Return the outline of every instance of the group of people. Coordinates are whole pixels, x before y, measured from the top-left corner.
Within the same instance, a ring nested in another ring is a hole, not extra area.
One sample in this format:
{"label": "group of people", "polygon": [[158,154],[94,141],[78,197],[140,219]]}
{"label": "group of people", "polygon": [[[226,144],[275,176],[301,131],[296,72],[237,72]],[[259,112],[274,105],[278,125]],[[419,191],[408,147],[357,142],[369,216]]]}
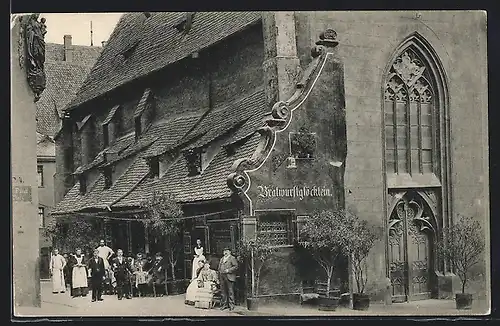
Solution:
{"label": "group of people", "polygon": [[186,291],[185,303],[189,305],[193,305],[205,308],[211,307],[215,301],[215,297],[220,293],[221,299],[221,310],[229,309],[233,310],[235,305],[234,284],[236,280],[238,265],[237,259],[231,253],[230,248],[224,248],[223,253],[223,257],[219,260],[217,271],[211,268],[210,263],[205,256],[201,240],[197,239],[196,245],[194,248],[194,256],[192,264],[192,279]]}
{"label": "group of people", "polygon": [[[136,257],[124,257],[122,249],[118,249],[116,253],[101,240],[99,245],[93,252],[92,257],[86,257],[80,249],[76,249],[74,254],[63,256],[55,248],[51,258],[50,267],[53,289],[53,293],[65,293],[68,280],[72,297],[87,296],[90,287],[92,294],[92,301],[102,301],[103,292],[110,294],[116,293],[119,300],[125,299],[131,299],[133,295],[144,296],[152,295],[162,297],[165,293],[165,268],[161,254],[157,253],[154,261],[145,259],[140,252]],[[192,265],[191,281],[186,291],[186,304],[209,308],[216,301],[215,296],[220,295],[221,309],[233,310],[235,305],[234,285],[238,268],[238,263],[228,247],[223,250],[223,255],[218,264],[217,270],[212,269],[210,262],[206,259],[201,241],[197,238]]]}
{"label": "group of people", "polygon": [[124,257],[122,249],[118,249],[116,253],[101,240],[99,245],[93,252],[92,257],[86,257],[78,247],[73,254],[64,256],[58,253],[58,249],[54,249],[50,264],[50,271],[54,293],[64,293],[68,282],[72,297],[87,296],[90,287],[92,294],[92,301],[102,301],[103,292],[109,294],[117,294],[119,301],[124,298],[131,299],[134,294],[139,296],[156,295],[164,296],[165,290],[164,284],[165,278],[163,259],[161,254],[157,253],[154,261],[145,259],[141,253],[137,254],[136,258],[130,257]]}

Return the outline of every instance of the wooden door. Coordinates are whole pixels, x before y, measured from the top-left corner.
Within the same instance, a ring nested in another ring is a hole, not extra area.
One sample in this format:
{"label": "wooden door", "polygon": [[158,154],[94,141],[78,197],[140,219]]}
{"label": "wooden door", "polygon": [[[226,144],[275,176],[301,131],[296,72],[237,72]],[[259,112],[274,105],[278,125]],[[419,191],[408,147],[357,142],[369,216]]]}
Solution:
{"label": "wooden door", "polygon": [[433,268],[432,263],[432,228],[429,217],[424,217],[424,206],[423,202],[406,198],[402,198],[396,205],[389,220],[389,262],[390,276],[392,288],[392,302],[402,302],[414,300],[428,299],[431,295],[431,272]]}

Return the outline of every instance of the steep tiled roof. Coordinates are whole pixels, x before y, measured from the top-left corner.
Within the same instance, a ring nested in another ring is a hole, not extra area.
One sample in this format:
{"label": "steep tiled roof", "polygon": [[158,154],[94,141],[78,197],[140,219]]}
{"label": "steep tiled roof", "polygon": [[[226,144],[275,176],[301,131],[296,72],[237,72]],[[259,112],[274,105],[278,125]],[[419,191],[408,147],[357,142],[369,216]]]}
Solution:
{"label": "steep tiled roof", "polygon": [[163,153],[181,140],[198,119],[199,121],[199,116],[191,116],[189,117],[178,117],[168,120],[160,121],[149,127],[139,138],[136,143],[134,133],[129,134],[119,139],[96,156],[92,162],[87,165],[80,168],[80,170],[88,170],[104,163],[104,153],[116,153],[119,155],[111,161],[105,163],[109,163],[120,160],[135,154],[141,152],[141,156],[155,156]]}
{"label": "steep tiled roof", "polygon": [[228,156],[227,152],[223,149],[218,153],[210,164],[206,171],[199,175],[193,176],[188,176],[188,172],[187,161],[182,157],[178,158],[164,175],[159,179],[146,179],[135,189],[128,195],[116,203],[113,207],[135,207],[139,206],[140,202],[151,195],[154,190],[162,191],[171,193],[179,202],[186,202],[204,200],[209,200],[229,197],[231,193],[226,180],[233,162],[239,158],[250,157],[255,150],[259,139],[259,135],[255,134],[244,143],[233,156]]}
{"label": "steep tiled roof", "polygon": [[192,25],[187,34],[179,31],[174,27],[185,17],[185,13],[176,12],[164,13],[157,12],[147,18],[141,13],[130,13],[123,15],[115,28],[94,67],[75,98],[71,102],[68,107],[68,111],[87,101],[102,95],[128,82],[163,68],[192,54],[212,45],[258,21],[261,16],[261,12],[200,12],[195,14]]}
{"label": "steep tiled roof", "polygon": [[96,181],[87,190],[85,194],[80,194],[80,184],[78,181],[69,192],[65,196],[63,200],[53,209],[52,213],[57,214],[63,212],[73,212],[82,210],[99,208],[104,209],[106,206],[111,205],[122,197],[128,194],[142,179],[146,177],[149,172],[149,168],[145,160],[141,158],[136,158],[128,168],[116,181],[110,188],[104,190],[104,178],[101,174]]}
{"label": "steep tiled roof", "polygon": [[[73,63],[82,65],[91,66],[95,63],[96,60],[99,56],[103,48],[99,46],[94,46],[72,45],[72,49]],[[48,43],[46,45],[46,61],[65,61],[64,48],[64,44]]]}
{"label": "steep tiled roof", "polygon": [[45,68],[47,84],[45,89],[37,103],[37,110],[36,114],[37,122],[37,132],[50,136],[54,136],[60,128],[60,117],[63,109],[75,95],[87,76],[100,53],[102,47],[78,46],[73,45],[73,61],[64,61],[64,49],[62,44],[56,44],[48,43],[46,46],[46,57]]}
{"label": "steep tiled roof", "polygon": [[[60,213],[78,209],[95,208],[103,209],[104,205],[121,208],[139,205],[140,201],[148,196],[152,190],[156,189],[172,193],[181,202],[208,200],[228,197],[230,193],[226,180],[233,162],[239,158],[250,157],[256,147],[259,137],[255,132],[262,124],[262,120],[266,110],[264,91],[260,89],[240,99],[209,112],[201,118],[195,116],[174,118],[167,121],[161,121],[150,127],[140,138],[137,142],[133,141],[133,134],[123,138],[118,141],[108,149],[117,152],[121,158],[127,155],[137,154],[135,161],[126,173],[117,180],[113,187],[108,190],[103,189],[103,181],[97,181],[95,186],[79,199],[83,202],[77,206],[72,198],[78,195],[78,184],[72,189],[58,206],[54,213]],[[181,144],[180,139],[195,139],[194,142],[183,144],[179,149],[183,151],[194,146],[201,146],[226,133],[227,142],[245,139],[231,156],[223,147],[218,152],[208,166],[200,175],[188,177],[187,160],[181,155],[173,162],[165,173],[160,179],[143,178],[147,173],[148,168],[142,157],[161,154],[175,146]],[[227,127],[236,126],[229,135]],[[96,158],[95,162],[102,162],[102,159]],[[201,134],[198,138],[191,135]],[[119,199],[114,205],[110,204]],[[191,129],[190,134],[185,135]]]}
{"label": "steep tiled roof", "polygon": [[196,127],[192,130],[191,135],[199,135],[204,134],[201,138],[189,146],[190,148],[201,147],[210,142],[223,133],[233,128],[243,126],[250,119],[252,119],[251,125],[254,131],[257,122],[263,118],[266,108],[264,89],[259,89],[253,93],[240,99],[211,110]]}

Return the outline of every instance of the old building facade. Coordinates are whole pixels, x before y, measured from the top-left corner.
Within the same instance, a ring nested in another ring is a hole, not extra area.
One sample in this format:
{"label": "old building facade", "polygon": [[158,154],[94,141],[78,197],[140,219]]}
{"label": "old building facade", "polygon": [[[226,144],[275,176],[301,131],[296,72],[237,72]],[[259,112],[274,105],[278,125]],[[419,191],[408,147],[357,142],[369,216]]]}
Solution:
{"label": "old building facade", "polygon": [[56,171],[55,146],[54,137],[61,128],[61,121],[62,111],[80,87],[99,55],[102,48],[100,47],[77,45],[72,44],[72,35],[65,35],[62,44],[46,43],[46,55],[45,70],[47,81],[46,88],[37,102],[37,110],[36,114],[37,124],[37,173],[39,206],[38,211],[40,234],[40,260],[41,266],[40,275],[42,279],[49,278],[49,265],[52,242],[43,231],[51,220],[50,213],[55,203],[54,195],[55,191],[54,178]]}
{"label": "old building facade", "polygon": [[[283,254],[263,284],[265,294],[292,294],[300,292],[301,281],[289,258],[302,221],[319,208],[348,208],[385,229],[385,237],[379,241],[368,258],[370,291],[374,299],[390,296],[394,302],[449,296],[454,292],[453,270],[436,256],[436,242],[443,227],[453,222],[456,214],[473,215],[483,223],[487,237],[489,224],[486,71],[486,19],[484,13],[388,12],[230,12],[224,13],[178,13],[126,14],[117,25],[95,67],[72,102],[67,107],[56,149],[57,205],[53,216],[74,215],[94,218],[113,244],[130,252],[157,250],[135,217],[141,201],[157,189],[171,193],[182,203],[186,222],[183,239],[185,259],[179,273],[189,271],[193,240],[201,238],[209,254],[218,255],[226,244],[236,249],[240,238],[261,233],[283,248]],[[488,270],[483,268],[485,277],[477,284],[477,292],[488,288]],[[381,287],[387,277],[391,283],[389,289]]]}

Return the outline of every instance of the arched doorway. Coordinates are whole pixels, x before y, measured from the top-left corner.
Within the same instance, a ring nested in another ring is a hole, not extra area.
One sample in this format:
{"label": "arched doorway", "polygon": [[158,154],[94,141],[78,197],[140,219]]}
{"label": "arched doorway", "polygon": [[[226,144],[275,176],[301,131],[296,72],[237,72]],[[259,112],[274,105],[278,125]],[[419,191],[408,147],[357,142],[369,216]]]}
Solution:
{"label": "arched doorway", "polygon": [[396,194],[390,212],[388,224],[389,250],[389,269],[392,291],[392,302],[400,302],[425,299],[430,298],[433,292],[434,282],[435,258],[436,218],[426,202],[418,193],[413,192],[401,192]]}

